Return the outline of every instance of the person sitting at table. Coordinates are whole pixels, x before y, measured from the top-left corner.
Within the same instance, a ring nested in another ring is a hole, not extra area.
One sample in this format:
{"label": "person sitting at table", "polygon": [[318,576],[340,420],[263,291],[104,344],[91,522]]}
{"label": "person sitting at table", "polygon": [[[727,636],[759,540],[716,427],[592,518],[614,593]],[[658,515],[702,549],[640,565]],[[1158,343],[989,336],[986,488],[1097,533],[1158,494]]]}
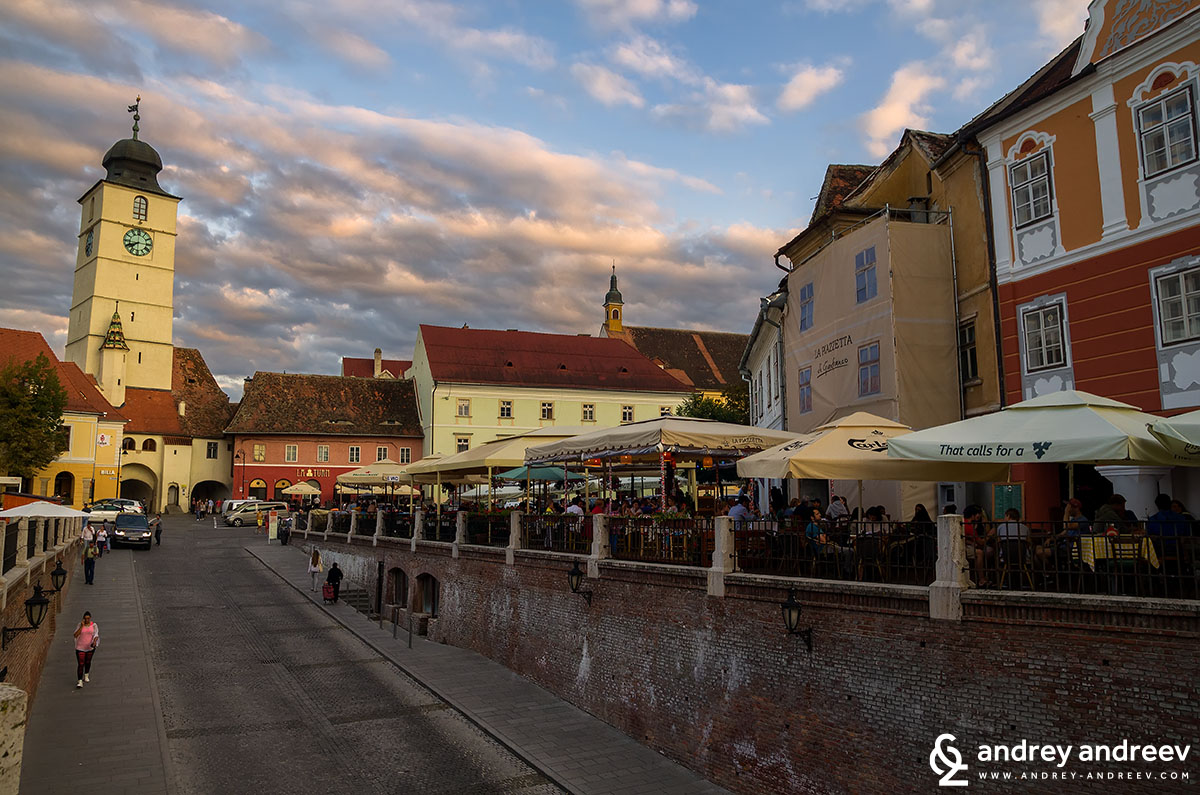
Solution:
{"label": "person sitting at table", "polygon": [[936,536],[936,526],[926,507],[922,504],[918,503],[915,507],[909,530],[912,535],[919,536]]}
{"label": "person sitting at table", "polygon": [[822,516],[819,509],[814,508],[805,532],[806,537],[814,554],[821,558],[835,558],[840,574],[848,579],[851,575],[852,549],[838,545],[827,534],[822,524]]}
{"label": "person sitting at table", "polygon": [[872,506],[866,510],[863,520],[856,523],[853,529],[853,535],[874,535],[883,533],[885,529],[884,511],[882,506]]}
{"label": "person sitting at table", "polygon": [[1073,497],[1065,504],[1063,520],[1058,530],[1051,533],[1035,548],[1035,559],[1041,566],[1061,570],[1066,569],[1071,559],[1073,547],[1077,539],[1090,532],[1090,525],[1082,510],[1082,502]]}
{"label": "person sitting at table", "polygon": [[1165,494],[1159,494],[1155,500],[1155,505],[1160,510],[1151,516],[1146,526],[1148,535],[1159,538],[1160,550],[1167,555],[1174,555],[1178,547],[1175,537],[1191,535],[1191,525],[1183,515],[1173,510],[1171,498]]}
{"label": "person sitting at table", "polygon": [[1010,507],[1005,512],[1005,521],[995,527],[995,535],[999,540],[1030,540],[1031,531],[1028,526],[1020,522],[1020,510],[1014,507]]}
{"label": "person sitting at table", "polygon": [[980,506],[972,504],[967,506],[963,512],[963,525],[967,559],[969,563],[973,563],[976,584],[980,587],[986,587],[990,584],[986,576],[987,565],[995,559],[995,528],[989,530],[982,527],[983,513]]}
{"label": "person sitting at table", "polygon": [[738,526],[755,518],[755,513],[750,506],[750,501],[748,497],[744,495],[738,497],[736,503],[729,511],[728,516],[734,520],[734,529],[738,529]]}
{"label": "person sitting at table", "polygon": [[1122,495],[1115,493],[1096,511],[1094,525],[1097,531],[1103,533],[1111,528],[1117,532],[1122,532],[1128,528],[1128,521],[1126,517],[1126,500]]}

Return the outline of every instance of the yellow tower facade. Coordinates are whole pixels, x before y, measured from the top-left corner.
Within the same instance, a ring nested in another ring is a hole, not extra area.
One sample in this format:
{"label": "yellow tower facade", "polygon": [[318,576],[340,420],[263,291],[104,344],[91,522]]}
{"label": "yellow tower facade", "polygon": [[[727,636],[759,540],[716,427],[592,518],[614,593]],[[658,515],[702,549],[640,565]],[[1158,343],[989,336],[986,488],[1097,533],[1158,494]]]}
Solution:
{"label": "yellow tower facade", "polygon": [[81,221],[65,358],[77,364],[84,372],[99,376],[103,369],[112,374],[111,363],[102,361],[112,319],[116,312],[124,331],[124,374],[118,386],[170,390],[172,385],[173,345],[173,289],[177,209],[180,198],[167,193],[156,182],[163,163],[152,146],[138,139],[136,122],[132,138],[116,142],[103,157],[106,175],[81,197]]}
{"label": "yellow tower facade", "polygon": [[601,336],[612,337],[623,337],[623,299],[618,287],[614,264],[610,284],[610,289],[606,295],[604,304],[605,316]]}

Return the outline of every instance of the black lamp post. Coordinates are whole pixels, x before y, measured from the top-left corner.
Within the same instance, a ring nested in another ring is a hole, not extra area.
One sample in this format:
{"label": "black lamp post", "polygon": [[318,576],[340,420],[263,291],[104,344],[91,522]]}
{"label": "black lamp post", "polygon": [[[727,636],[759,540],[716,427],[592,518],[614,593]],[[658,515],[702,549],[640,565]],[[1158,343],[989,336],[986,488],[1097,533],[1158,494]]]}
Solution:
{"label": "black lamp post", "polygon": [[24,602],[26,618],[31,626],[13,628],[3,627],[0,633],[0,648],[5,648],[9,639],[20,632],[37,630],[40,625],[45,619],[50,601],[44,594],[40,585],[34,585],[34,595]]}
{"label": "black lamp post", "polygon": [[56,560],[56,567],[50,572],[50,576],[54,589],[49,593],[58,593],[62,591],[67,575],[67,571],[63,568],[61,559]]}
{"label": "black lamp post", "polygon": [[788,634],[801,636],[806,645],[808,652],[812,653],[812,627],[803,630],[799,629],[802,605],[796,598],[795,589],[790,589],[787,601],[781,603],[783,618]]}
{"label": "black lamp post", "polygon": [[578,561],[575,561],[572,568],[568,573],[568,581],[570,589],[573,593],[576,593],[585,598],[590,607],[593,595],[591,591],[581,591],[580,589],[584,576],[584,572],[580,569]]}

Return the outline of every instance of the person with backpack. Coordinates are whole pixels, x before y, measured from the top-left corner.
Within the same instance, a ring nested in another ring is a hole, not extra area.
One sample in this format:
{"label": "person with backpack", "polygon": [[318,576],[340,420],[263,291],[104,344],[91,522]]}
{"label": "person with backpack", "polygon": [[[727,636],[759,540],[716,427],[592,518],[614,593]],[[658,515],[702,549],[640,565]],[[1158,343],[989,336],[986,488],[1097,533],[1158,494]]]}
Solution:
{"label": "person with backpack", "polygon": [[343,573],[336,562],[333,562],[326,577],[326,582],[330,584],[333,590],[332,601],[336,603],[339,597],[340,591],[340,584],[343,578]]}

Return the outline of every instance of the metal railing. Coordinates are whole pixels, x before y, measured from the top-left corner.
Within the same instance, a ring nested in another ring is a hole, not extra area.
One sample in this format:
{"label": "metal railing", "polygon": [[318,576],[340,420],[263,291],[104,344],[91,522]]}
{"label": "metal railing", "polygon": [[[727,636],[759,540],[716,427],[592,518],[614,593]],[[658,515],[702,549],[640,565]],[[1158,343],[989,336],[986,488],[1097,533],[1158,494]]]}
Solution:
{"label": "metal railing", "polygon": [[521,547],[527,549],[534,549],[581,554],[590,554],[592,539],[592,521],[590,516],[583,516],[576,514],[522,514],[521,519]]}
{"label": "metal railing", "polygon": [[332,511],[328,516],[328,531],[333,533],[346,534],[350,532],[351,517],[350,513],[345,511]]}
{"label": "metal railing", "polygon": [[440,517],[435,512],[429,512],[422,516],[422,530],[421,539],[450,543],[456,541],[457,529],[457,523],[456,512],[443,512]]}
{"label": "metal railing", "polygon": [[412,538],[413,517],[409,514],[392,511],[388,511],[383,514],[382,534],[387,537],[404,538]]}
{"label": "metal railing", "polygon": [[4,536],[3,573],[6,573],[15,566],[18,557],[19,525],[18,521],[8,521],[5,527]]}
{"label": "metal railing", "polygon": [[763,520],[736,523],[734,529],[734,570],[748,573],[904,584],[927,585],[934,581],[937,553],[936,526],[932,523],[892,522],[818,523],[786,520],[780,522]]}
{"label": "metal railing", "polygon": [[509,513],[496,512],[494,513],[470,513],[467,517],[467,543],[471,544],[498,547],[506,547],[509,543],[511,531],[511,518]]}
{"label": "metal railing", "polygon": [[355,535],[374,535],[376,524],[376,518],[375,514],[362,510],[354,511],[355,517]]}
{"label": "metal railing", "polygon": [[978,588],[1056,593],[1093,594],[1200,599],[1200,537],[1191,521],[1132,521],[1095,523],[1084,520],[1073,522],[985,522],[963,527],[969,576]]}
{"label": "metal railing", "polygon": [[294,532],[303,532],[308,529],[308,521],[309,513],[306,511],[299,511],[294,516]]}
{"label": "metal railing", "polygon": [[704,567],[711,567],[715,540],[712,519],[705,517],[673,519],[626,517],[610,517],[608,521],[611,556],[616,559]]}

